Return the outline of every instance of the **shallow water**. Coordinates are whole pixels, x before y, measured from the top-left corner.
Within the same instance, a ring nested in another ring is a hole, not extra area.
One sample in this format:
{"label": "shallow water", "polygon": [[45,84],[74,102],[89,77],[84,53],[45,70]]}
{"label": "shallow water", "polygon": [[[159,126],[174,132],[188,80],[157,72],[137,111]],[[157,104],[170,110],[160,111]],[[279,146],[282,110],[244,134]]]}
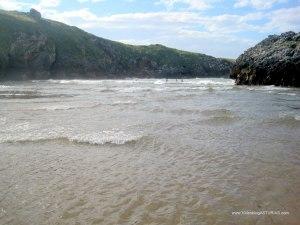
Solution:
{"label": "shallow water", "polygon": [[[135,80],[57,80],[1,83],[0,89],[0,224],[187,224],[238,224],[299,224],[300,218],[300,155],[300,89],[265,86],[256,87],[236,86],[230,79],[210,79],[170,80]],[[288,215],[231,215],[240,211],[273,211],[288,212]]]}

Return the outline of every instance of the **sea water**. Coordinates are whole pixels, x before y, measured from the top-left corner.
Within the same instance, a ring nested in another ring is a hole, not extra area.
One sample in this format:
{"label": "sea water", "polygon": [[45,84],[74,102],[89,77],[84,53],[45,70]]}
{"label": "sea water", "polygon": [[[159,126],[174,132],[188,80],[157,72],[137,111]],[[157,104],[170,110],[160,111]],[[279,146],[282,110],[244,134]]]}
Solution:
{"label": "sea water", "polygon": [[[109,80],[55,80],[0,83],[0,224],[37,224],[187,224],[191,225],[206,224],[300,224],[300,177],[300,89],[269,86],[236,86],[232,79],[204,79],[179,80],[147,79]],[[270,214],[271,210],[283,214]]]}

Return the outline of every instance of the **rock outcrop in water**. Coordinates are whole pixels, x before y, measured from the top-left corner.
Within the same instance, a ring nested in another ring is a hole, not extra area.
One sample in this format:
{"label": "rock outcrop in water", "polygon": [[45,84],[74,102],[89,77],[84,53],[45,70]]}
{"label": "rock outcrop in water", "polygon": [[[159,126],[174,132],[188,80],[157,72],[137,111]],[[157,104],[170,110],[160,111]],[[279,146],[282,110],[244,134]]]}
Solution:
{"label": "rock outcrop in water", "polygon": [[128,45],[113,41],[97,37],[75,27],[66,25],[62,23],[42,18],[40,13],[33,9],[28,13],[0,10],[0,79],[6,79],[10,80],[19,79],[38,79],[61,78],[114,78],[137,77],[141,78],[148,77],[160,78],[165,77],[228,77],[232,64],[229,60],[216,58],[202,54],[194,53],[168,48],[161,45],[139,46]]}
{"label": "rock outcrop in water", "polygon": [[267,38],[255,46],[249,49],[237,59],[230,76],[235,79],[237,84],[256,85],[267,85],[290,86],[300,87],[300,33],[287,32],[280,35],[272,35]]}

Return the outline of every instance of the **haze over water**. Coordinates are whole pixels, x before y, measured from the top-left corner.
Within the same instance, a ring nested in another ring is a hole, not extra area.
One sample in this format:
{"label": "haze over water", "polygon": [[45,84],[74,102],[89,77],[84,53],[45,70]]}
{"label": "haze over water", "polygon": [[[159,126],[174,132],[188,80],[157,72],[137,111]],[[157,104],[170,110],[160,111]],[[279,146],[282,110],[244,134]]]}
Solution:
{"label": "haze over water", "polygon": [[[0,91],[0,224],[169,224],[209,225],[238,224],[299,224],[300,218],[300,159],[299,155],[300,137],[300,89],[269,86],[235,86],[231,79],[196,79],[182,80],[132,79],[128,80],[56,80],[1,83]],[[234,211],[286,211],[289,215],[231,215]]]}

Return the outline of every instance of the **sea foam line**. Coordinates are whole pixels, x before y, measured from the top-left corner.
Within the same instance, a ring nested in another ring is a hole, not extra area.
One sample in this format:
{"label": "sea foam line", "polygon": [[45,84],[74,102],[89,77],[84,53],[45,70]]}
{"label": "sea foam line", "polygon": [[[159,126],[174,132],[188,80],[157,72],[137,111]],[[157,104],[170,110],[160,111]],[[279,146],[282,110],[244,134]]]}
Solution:
{"label": "sea foam line", "polygon": [[110,130],[92,133],[70,134],[67,133],[62,130],[60,131],[48,131],[44,131],[36,132],[22,132],[18,134],[15,132],[0,138],[0,143],[15,143],[32,142],[55,141],[64,141],[68,142],[81,144],[100,145],[110,144],[119,145],[123,145],[128,143],[135,142],[142,138],[144,136],[140,134],[135,134],[135,135],[127,133],[123,131],[115,130]]}

